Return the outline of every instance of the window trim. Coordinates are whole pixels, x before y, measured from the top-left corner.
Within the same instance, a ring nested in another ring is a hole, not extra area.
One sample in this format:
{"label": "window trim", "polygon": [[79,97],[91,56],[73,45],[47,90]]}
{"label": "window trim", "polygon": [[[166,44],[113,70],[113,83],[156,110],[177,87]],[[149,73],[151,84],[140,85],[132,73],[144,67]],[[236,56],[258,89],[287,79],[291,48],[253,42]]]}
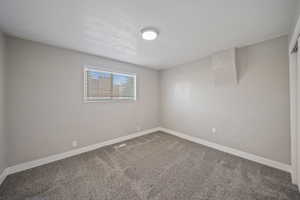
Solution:
{"label": "window trim", "polygon": [[[83,83],[84,89],[84,101],[85,103],[96,102],[103,102],[122,101],[136,101],[137,99],[137,75],[134,73],[120,72],[107,70],[99,67],[87,65],[84,68],[83,72],[84,74],[84,85]],[[134,95],[133,99],[132,97],[88,97],[87,94],[87,71],[109,73],[113,75],[125,75],[129,77],[133,77],[134,79]]]}

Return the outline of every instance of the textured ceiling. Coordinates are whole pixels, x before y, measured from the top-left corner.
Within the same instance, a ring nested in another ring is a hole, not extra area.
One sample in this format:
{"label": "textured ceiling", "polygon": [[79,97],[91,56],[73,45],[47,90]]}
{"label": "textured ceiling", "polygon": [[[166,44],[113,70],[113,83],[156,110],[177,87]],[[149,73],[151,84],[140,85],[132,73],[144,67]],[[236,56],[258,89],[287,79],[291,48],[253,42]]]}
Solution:
{"label": "textured ceiling", "polygon": [[[233,47],[245,45],[272,38],[289,33],[295,12],[294,8],[297,0],[187,0],[183,1],[165,0],[153,0],[149,1],[143,0],[63,0],[0,0],[0,29],[10,35],[89,53],[158,69],[167,68],[196,60],[213,52]],[[140,36],[140,29],[146,26],[153,26],[159,30],[160,34],[156,41],[143,41]]]}

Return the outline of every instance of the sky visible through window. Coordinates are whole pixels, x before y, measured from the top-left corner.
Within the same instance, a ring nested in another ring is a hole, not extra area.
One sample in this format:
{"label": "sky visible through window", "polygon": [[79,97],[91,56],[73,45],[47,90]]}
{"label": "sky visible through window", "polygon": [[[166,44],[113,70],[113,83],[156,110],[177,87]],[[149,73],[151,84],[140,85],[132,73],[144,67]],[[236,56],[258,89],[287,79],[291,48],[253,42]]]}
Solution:
{"label": "sky visible through window", "polygon": [[124,84],[128,83],[129,79],[129,77],[125,75],[113,75],[113,84],[116,85],[126,85]]}
{"label": "sky visible through window", "polygon": [[91,79],[95,79],[97,80],[101,78],[110,78],[111,74],[112,73],[100,72],[92,71],[88,71],[88,75]]}
{"label": "sky visible through window", "polygon": [[[107,72],[100,72],[92,71],[88,71],[89,74],[87,75],[92,79],[100,80],[98,79],[102,78],[110,78],[112,74]],[[123,85],[127,83],[128,83],[129,79],[129,77],[125,75],[113,74],[113,84],[116,85]]]}
{"label": "sky visible through window", "polygon": [[110,72],[101,71],[87,70],[86,73],[87,73],[87,77],[86,92],[87,97],[95,98],[99,98],[112,99],[112,98],[135,99],[135,76]]}

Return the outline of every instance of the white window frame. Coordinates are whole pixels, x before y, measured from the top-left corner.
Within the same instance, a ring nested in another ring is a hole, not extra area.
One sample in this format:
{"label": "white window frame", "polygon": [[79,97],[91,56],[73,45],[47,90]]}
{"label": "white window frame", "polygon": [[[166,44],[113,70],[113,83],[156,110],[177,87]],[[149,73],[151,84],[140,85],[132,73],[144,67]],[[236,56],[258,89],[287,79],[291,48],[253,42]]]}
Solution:
{"label": "white window frame", "polygon": [[[123,100],[136,101],[137,97],[137,75],[133,73],[126,73],[113,71],[107,70],[102,70],[101,68],[93,66],[85,66],[83,71],[84,75],[84,102],[88,103],[91,102],[101,102],[121,100],[121,101]],[[123,75],[134,78],[134,95],[133,99],[132,97],[88,97],[87,94],[87,71],[109,73],[113,75]]]}

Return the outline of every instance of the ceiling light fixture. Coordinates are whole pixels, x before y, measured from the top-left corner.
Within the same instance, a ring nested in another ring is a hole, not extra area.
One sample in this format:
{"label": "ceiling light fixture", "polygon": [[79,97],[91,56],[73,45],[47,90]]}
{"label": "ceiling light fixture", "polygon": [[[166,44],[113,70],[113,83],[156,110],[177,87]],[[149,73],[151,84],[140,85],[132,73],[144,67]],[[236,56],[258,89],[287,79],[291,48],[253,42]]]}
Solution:
{"label": "ceiling light fixture", "polygon": [[154,40],[158,37],[158,31],[156,29],[152,28],[145,28],[141,30],[142,38],[145,40],[151,40],[149,41]]}

